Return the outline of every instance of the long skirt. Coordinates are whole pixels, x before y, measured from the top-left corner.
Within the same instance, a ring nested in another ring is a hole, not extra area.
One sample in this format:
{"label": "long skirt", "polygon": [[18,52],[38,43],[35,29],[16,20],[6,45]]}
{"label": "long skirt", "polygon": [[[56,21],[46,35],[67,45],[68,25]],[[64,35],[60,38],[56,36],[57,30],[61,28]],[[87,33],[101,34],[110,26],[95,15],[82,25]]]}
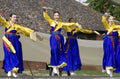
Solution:
{"label": "long skirt", "polygon": [[118,36],[117,32],[112,32],[112,34],[111,35],[107,35],[104,39],[103,44],[103,50],[104,52],[102,65],[104,70],[109,69],[113,69],[113,71],[116,67],[116,63],[115,56],[118,43],[118,39],[117,34]]}
{"label": "long skirt", "polygon": [[115,56],[116,65],[115,68],[116,68],[115,72],[118,72],[116,73],[120,72],[120,37],[119,39],[117,49]]}
{"label": "long skirt", "polygon": [[50,59],[50,65],[55,66],[59,65],[63,62],[65,61],[64,58],[64,38],[62,34],[58,33],[51,33],[50,40],[51,56]]}
{"label": "long skirt", "polygon": [[4,41],[3,42],[4,57],[3,64],[3,68],[5,71],[6,72],[11,71],[14,67],[18,67],[19,69],[18,73],[19,71],[21,74],[24,69],[23,64],[22,46],[21,43],[19,40],[20,36],[18,36],[14,34],[5,34],[5,35],[12,44],[15,49],[16,53],[14,53],[11,51],[9,51]]}
{"label": "long skirt", "polygon": [[67,38],[65,45],[65,55],[67,66],[66,66],[62,69],[65,71],[71,71],[80,70],[82,65],[81,63],[80,54],[79,50],[78,43],[77,39],[73,37],[69,37],[71,38]]}

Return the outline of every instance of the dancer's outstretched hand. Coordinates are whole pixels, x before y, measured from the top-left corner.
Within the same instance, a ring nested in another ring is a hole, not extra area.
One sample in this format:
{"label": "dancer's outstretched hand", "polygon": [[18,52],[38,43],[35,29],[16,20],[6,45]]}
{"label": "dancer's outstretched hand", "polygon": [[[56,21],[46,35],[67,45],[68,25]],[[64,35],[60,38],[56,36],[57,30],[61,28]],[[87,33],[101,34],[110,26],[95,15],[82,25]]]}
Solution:
{"label": "dancer's outstretched hand", "polygon": [[78,22],[77,24],[78,28],[81,29],[82,29],[82,27]]}

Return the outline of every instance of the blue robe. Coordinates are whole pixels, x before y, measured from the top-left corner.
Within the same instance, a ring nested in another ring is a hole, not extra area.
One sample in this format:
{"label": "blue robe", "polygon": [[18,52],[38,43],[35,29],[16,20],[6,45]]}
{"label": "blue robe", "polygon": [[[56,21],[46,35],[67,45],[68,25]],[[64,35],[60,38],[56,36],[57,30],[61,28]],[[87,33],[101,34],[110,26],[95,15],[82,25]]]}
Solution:
{"label": "blue robe", "polygon": [[[23,69],[24,71],[23,62],[22,47],[21,42],[19,40],[20,36],[18,35],[16,35],[16,30],[11,30],[9,33],[5,33],[5,35],[12,44],[16,51],[15,55],[13,52],[9,51],[8,50],[5,44],[5,42],[3,42],[4,57],[3,64],[3,68],[5,71],[6,72],[11,71],[14,67],[18,67],[19,69],[19,71],[17,72],[22,73]],[[7,31],[7,28],[4,30]]]}
{"label": "blue robe", "polygon": [[115,72],[117,73],[120,72],[120,36],[119,39],[116,52],[115,57],[116,64],[115,68],[116,68]]}
{"label": "blue robe", "polygon": [[51,54],[50,61],[50,65],[55,66],[59,65],[63,62],[65,61],[64,58],[64,38],[62,34],[61,33],[60,34],[61,30],[60,28],[57,32],[54,32],[54,29],[56,28],[52,27],[51,28],[50,33],[51,31],[50,42]]}
{"label": "blue robe", "polygon": [[68,38],[66,39],[65,48],[65,57],[67,65],[68,66],[66,66],[62,69],[65,71],[71,71],[80,70],[82,65],[81,62],[79,49],[78,44],[78,42],[76,38],[77,37],[77,33],[74,33],[72,36],[71,32],[67,32],[67,34]]}
{"label": "blue robe", "polygon": [[[111,68],[116,69],[116,58],[115,57],[118,44],[118,32],[113,32],[108,35],[106,35],[104,39],[103,40],[103,50],[104,52],[102,65],[104,70],[106,70],[107,67],[113,67]],[[107,31],[105,32],[107,33]]]}

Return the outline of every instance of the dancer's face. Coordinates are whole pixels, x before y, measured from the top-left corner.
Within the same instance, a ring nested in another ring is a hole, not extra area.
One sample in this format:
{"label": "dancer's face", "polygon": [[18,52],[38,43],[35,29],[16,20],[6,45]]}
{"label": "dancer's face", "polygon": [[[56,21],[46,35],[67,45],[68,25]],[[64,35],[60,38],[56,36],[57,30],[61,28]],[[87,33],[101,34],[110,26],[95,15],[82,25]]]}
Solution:
{"label": "dancer's face", "polygon": [[[70,18],[69,21],[70,23],[74,23],[75,22],[74,18]],[[78,27],[72,26],[70,27],[73,29],[77,28]]]}
{"label": "dancer's face", "polygon": [[59,13],[54,13],[54,20],[57,21],[58,21],[60,16],[59,17]]}
{"label": "dancer's face", "polygon": [[115,17],[111,16],[108,18],[108,22],[112,24],[114,23],[114,18]]}
{"label": "dancer's face", "polygon": [[16,23],[17,19],[17,17],[14,13],[10,18],[10,20],[12,23]]}
{"label": "dancer's face", "polygon": [[70,20],[69,22],[75,22],[73,18],[71,19]]}

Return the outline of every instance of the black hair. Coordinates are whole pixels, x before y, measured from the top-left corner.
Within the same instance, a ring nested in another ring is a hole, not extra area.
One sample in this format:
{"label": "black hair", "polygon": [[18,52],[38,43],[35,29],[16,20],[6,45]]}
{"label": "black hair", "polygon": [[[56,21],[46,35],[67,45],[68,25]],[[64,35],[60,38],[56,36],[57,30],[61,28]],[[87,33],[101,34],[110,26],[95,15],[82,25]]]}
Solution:
{"label": "black hair", "polygon": [[70,18],[69,18],[68,22],[72,22],[70,21],[75,18],[72,17]]}
{"label": "black hair", "polygon": [[54,11],[53,14],[58,13],[60,16],[60,12],[58,11]]}
{"label": "black hair", "polygon": [[16,15],[16,13],[12,13],[8,16],[13,17],[11,16]]}

